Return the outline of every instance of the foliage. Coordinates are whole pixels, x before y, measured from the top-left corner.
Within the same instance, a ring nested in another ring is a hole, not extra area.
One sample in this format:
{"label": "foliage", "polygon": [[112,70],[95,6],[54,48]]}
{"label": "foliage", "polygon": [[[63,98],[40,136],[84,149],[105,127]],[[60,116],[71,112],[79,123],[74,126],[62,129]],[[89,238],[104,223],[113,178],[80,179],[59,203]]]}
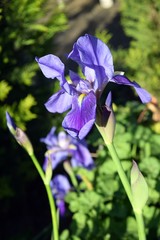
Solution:
{"label": "foliage", "polygon": [[[0,26],[1,30],[0,41],[1,67],[1,73],[0,90],[1,94],[0,99],[2,105],[5,105],[0,110],[1,111],[0,116],[1,121],[4,122],[4,118],[6,109],[11,109],[15,116],[20,118],[23,128],[25,128],[26,122],[36,118],[36,113],[32,113],[33,108],[36,104],[37,93],[39,95],[41,94],[34,90],[32,90],[32,86],[38,85],[35,77],[38,67],[34,59],[37,55],[41,56],[47,48],[49,43],[57,32],[62,31],[66,28],[67,20],[65,15],[55,1],[46,0],[48,1],[40,0],[33,1],[27,0],[22,0],[20,5],[18,0],[12,2],[4,0],[2,0],[0,6]],[[23,114],[19,114],[23,106]],[[32,95],[28,95],[29,91]],[[5,128],[5,124],[1,127]]]}
{"label": "foliage", "polygon": [[4,80],[3,79],[0,83],[0,90],[1,88],[0,97],[0,101],[6,100],[5,99],[11,90],[13,88]]}
{"label": "foliage", "polygon": [[153,95],[160,100],[159,94],[160,88],[159,80],[160,78],[159,57],[160,53],[159,43],[160,41],[160,2],[155,0],[144,0],[139,4],[138,0],[134,1],[131,0],[127,1],[121,1],[121,24],[123,28],[125,35],[130,38],[129,47],[128,49],[123,49],[120,45],[114,53],[114,59],[116,59],[116,64],[119,66],[125,66],[123,70],[127,72],[127,74],[131,79],[136,80]]}
{"label": "foliage", "polygon": [[[83,180],[80,184],[77,192],[71,191],[66,197],[66,201],[72,214],[73,214],[71,225],[69,230],[64,230],[61,236],[61,240],[71,239],[76,240],[84,239],[88,240],[95,239],[111,239],[118,240],[123,239],[132,240],[137,239],[136,223],[134,218],[133,213],[130,209],[130,205],[117,175],[116,170],[106,148],[103,143],[95,130],[90,137],[90,143],[94,142],[95,147],[97,146],[97,156],[98,162],[96,159],[97,166],[93,171],[89,172],[86,170],[77,169],[76,173],[86,179],[93,186],[89,189]],[[147,239],[158,239],[160,236],[160,227],[158,221],[160,216],[159,203],[160,196],[159,192],[160,188],[160,170],[159,166],[160,146],[160,136],[156,133],[152,131],[148,124],[149,118],[146,118],[141,124],[137,124],[137,119],[143,107],[136,102],[129,102],[124,106],[119,106],[116,113],[117,124],[116,126],[115,145],[125,170],[129,177],[133,158],[138,164],[140,169],[145,177],[149,187],[149,199],[144,210],[145,223],[147,227]],[[97,140],[96,143],[94,141],[93,134]]]}
{"label": "foliage", "polygon": [[106,29],[104,30],[102,30],[96,29],[95,34],[96,37],[107,44],[108,44],[109,40],[113,37],[112,36]]}

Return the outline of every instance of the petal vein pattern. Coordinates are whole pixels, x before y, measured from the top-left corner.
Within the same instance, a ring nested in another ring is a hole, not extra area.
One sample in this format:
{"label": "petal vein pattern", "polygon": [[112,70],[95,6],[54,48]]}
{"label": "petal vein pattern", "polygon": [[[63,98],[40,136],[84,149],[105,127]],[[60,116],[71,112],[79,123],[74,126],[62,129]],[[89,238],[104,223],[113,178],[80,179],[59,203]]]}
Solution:
{"label": "petal vein pattern", "polygon": [[96,113],[96,97],[93,91],[91,91],[86,95],[80,104],[76,96],[73,98],[72,107],[71,111],[67,114],[62,123],[62,125],[67,132],[72,136],[81,139],[85,137],[92,127],[95,121]]}

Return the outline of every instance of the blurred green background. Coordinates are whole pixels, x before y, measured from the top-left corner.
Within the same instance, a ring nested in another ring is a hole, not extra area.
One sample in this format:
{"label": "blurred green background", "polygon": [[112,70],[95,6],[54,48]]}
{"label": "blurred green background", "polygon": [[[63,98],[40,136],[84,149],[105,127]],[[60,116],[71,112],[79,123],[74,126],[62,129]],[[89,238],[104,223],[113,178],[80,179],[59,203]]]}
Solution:
{"label": "blurred green background", "polygon": [[[149,91],[153,96],[152,103],[143,106],[132,90],[127,87],[112,86],[114,107],[117,121],[115,143],[128,175],[132,159],[136,160],[145,176],[150,188],[150,198],[144,213],[148,239],[155,240],[160,239],[160,138],[160,50],[159,46],[160,40],[160,2],[156,0],[142,0],[140,4],[139,0],[123,0],[115,1],[111,7],[106,9],[101,6],[99,1],[91,0],[86,1],[22,0],[16,0],[12,1],[2,0],[0,5],[0,145],[0,214],[2,221],[0,228],[0,238],[8,240],[28,240],[49,239],[50,233],[50,215],[45,190],[35,169],[26,153],[16,143],[10,134],[6,126],[5,113],[6,109],[13,116],[17,125],[27,132],[34,146],[35,151],[40,163],[43,163],[45,148],[38,140],[45,136],[53,125],[60,129],[63,115],[57,114],[53,115],[46,111],[44,104],[47,100],[57,89],[57,82],[46,79],[40,71],[34,59],[49,53],[56,54],[65,62],[65,56],[71,49],[74,42],[82,34],[89,33],[102,39],[110,48],[113,55],[115,70],[124,71],[129,79],[137,81],[140,85]],[[68,230],[62,231],[61,240],[70,239],[77,240],[82,239],[114,239],[137,239],[134,219],[122,187],[117,177],[103,143],[95,129],[87,137],[89,147],[96,155],[95,162],[97,166],[94,171],[85,173],[93,185],[93,191],[89,191],[83,184],[79,186],[83,191],[79,193],[71,193],[65,198],[69,208],[67,218],[62,220],[61,231],[67,226]],[[104,169],[111,169],[108,174]],[[87,209],[92,208],[89,214]]]}

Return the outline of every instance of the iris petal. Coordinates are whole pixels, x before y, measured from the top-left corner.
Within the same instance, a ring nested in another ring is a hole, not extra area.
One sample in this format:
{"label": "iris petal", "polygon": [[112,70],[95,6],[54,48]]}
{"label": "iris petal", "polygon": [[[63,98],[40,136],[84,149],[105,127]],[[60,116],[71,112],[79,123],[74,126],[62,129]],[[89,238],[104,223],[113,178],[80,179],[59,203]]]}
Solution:
{"label": "iris petal", "polygon": [[64,65],[58,57],[51,54],[49,54],[45,56],[40,58],[36,58],[36,62],[37,61],[39,66],[43,73],[47,78],[53,78],[51,79],[57,78],[62,83],[66,81],[64,77],[64,69],[65,69]]}
{"label": "iris petal", "polygon": [[109,92],[106,99],[105,104],[107,107],[111,107],[112,103],[112,94],[113,93]]}
{"label": "iris petal", "polygon": [[126,85],[134,87],[134,88],[139,96],[140,98],[143,103],[147,103],[151,101],[151,97],[149,93],[144,89],[139,86],[141,85],[139,85],[135,82],[136,81],[132,82],[126,77],[122,75],[116,75],[116,77],[115,75],[111,81],[116,83],[119,84]]}
{"label": "iris petal", "polygon": [[52,193],[56,201],[56,204],[59,209],[61,215],[63,216],[65,213],[65,204],[64,200],[65,196],[67,193],[71,188],[71,186],[67,178],[64,176],[60,174],[59,174],[57,175],[56,175],[53,179],[50,184],[52,191]]}
{"label": "iris petal", "polygon": [[48,134],[45,138],[42,138],[39,140],[47,145],[47,148],[51,148],[53,145],[57,145],[57,138],[55,137],[55,133],[56,129],[57,128],[53,127],[52,128]]}
{"label": "iris petal", "polygon": [[72,159],[71,160],[72,166],[74,167],[81,166],[79,167],[84,167],[90,169],[94,166],[94,162],[87,147],[80,143],[77,145],[77,149],[74,154]]}
{"label": "iris petal", "polygon": [[92,127],[95,121],[96,109],[96,97],[95,95],[92,91],[86,95],[80,103],[76,97],[73,98],[72,106],[72,110],[67,114],[62,123],[62,125],[72,137],[78,137],[81,139],[85,137]]}
{"label": "iris petal", "polygon": [[95,37],[94,37],[87,34],[84,36],[79,38],[75,44],[74,44],[72,52],[70,53],[68,57],[72,59],[78,63],[82,68],[84,74],[89,81],[91,77],[93,82],[94,81],[96,77],[96,80],[98,84],[95,88],[101,88],[101,86],[105,83],[103,82],[107,83],[108,79],[112,78],[113,72],[113,63],[112,56],[109,49],[105,43]]}
{"label": "iris petal", "polygon": [[57,93],[52,95],[46,103],[45,106],[49,112],[56,113],[54,112],[62,113],[66,111],[71,107],[72,99],[73,97],[66,92],[65,92],[62,90],[58,91]]}
{"label": "iris petal", "polygon": [[81,77],[76,73],[70,70],[69,73],[70,78],[73,83],[73,84],[77,85],[81,79]]}

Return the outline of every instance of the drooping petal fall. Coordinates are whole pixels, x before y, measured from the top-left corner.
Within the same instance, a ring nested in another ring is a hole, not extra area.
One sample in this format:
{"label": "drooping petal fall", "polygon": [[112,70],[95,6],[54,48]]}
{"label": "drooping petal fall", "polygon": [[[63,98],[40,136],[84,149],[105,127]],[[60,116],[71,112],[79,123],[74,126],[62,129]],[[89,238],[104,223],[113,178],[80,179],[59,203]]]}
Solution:
{"label": "drooping petal fall", "polygon": [[92,91],[86,95],[82,100],[80,100],[76,97],[73,97],[72,106],[72,107],[71,111],[67,114],[62,123],[62,125],[67,132],[73,137],[77,137],[80,139],[84,138],[91,129],[95,121],[96,109],[96,97],[94,93]]}
{"label": "drooping petal fall", "polygon": [[94,166],[94,162],[89,151],[87,147],[80,143],[78,143],[76,151],[75,151],[73,156],[71,160],[71,163],[73,167],[78,167],[76,166],[84,167],[90,169]]}
{"label": "drooping petal fall", "polygon": [[126,77],[122,75],[115,75],[112,80],[112,82],[114,82],[118,84],[126,85],[134,87],[135,90],[143,103],[147,103],[151,101],[151,97],[149,93],[144,89],[139,86],[141,85],[139,85],[135,82],[136,81],[132,82]]}
{"label": "drooping petal fall", "polygon": [[63,90],[61,90],[51,96],[47,102],[46,101],[45,106],[49,112],[56,113],[54,112],[62,113],[66,111],[70,108],[72,103],[72,99],[73,97]]}

